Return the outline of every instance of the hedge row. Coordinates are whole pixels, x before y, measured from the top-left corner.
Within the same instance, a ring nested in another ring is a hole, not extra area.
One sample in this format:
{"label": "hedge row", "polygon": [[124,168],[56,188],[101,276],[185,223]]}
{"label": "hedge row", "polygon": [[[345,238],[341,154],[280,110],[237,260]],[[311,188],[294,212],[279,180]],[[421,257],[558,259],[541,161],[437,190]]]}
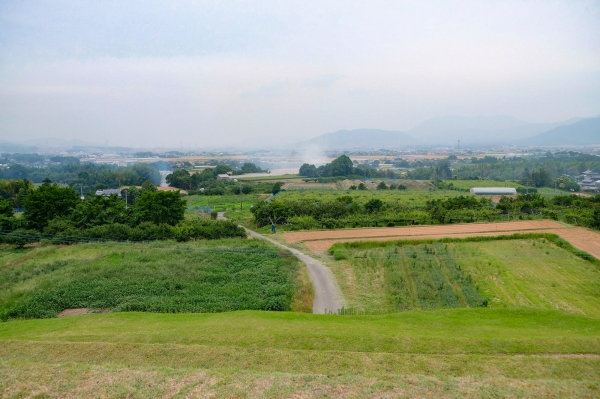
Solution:
{"label": "hedge row", "polygon": [[189,241],[193,239],[216,239],[238,237],[246,238],[247,234],[244,230],[231,221],[214,221],[195,220],[183,222],[175,226],[164,224],[157,225],[146,221],[135,227],[117,223],[98,226],[86,230],[69,228],[63,231],[55,231],[48,233],[41,233],[34,231],[20,229],[9,232],[3,232],[0,236],[1,242],[9,243],[21,247],[28,243],[47,240],[53,243],[70,243],[94,241],[142,241],[165,240],[173,239],[182,242]]}

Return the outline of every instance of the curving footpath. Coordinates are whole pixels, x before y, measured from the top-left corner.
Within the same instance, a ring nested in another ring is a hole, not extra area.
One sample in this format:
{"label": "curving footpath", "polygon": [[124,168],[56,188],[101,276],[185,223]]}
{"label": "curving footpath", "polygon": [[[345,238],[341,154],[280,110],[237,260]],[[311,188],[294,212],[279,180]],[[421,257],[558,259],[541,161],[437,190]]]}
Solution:
{"label": "curving footpath", "polygon": [[[295,249],[288,247],[249,229],[243,226],[239,226],[245,229],[248,234],[254,238],[266,240],[276,246],[290,252],[306,264],[309,276],[312,282],[315,293],[313,305],[313,313],[317,314],[336,313],[341,309],[344,301],[338,285],[330,269],[320,262],[309,256]],[[218,212],[218,219],[223,220],[227,220],[224,216],[224,212]]]}

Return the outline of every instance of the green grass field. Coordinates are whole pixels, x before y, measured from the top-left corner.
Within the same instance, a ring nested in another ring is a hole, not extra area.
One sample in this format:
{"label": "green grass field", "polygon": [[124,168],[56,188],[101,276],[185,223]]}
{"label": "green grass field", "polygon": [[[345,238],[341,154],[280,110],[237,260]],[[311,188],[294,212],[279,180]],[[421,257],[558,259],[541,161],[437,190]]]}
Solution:
{"label": "green grass field", "polygon": [[450,309],[433,311],[409,311],[392,315],[370,316],[334,316],[293,313],[247,311],[216,314],[183,314],[117,313],[57,319],[0,322],[0,389],[11,397],[102,397],[132,397],[137,398],[207,396],[238,398],[313,397],[396,397],[400,396],[439,397],[595,397],[600,391],[600,320],[556,311],[489,309]]}
{"label": "green grass field", "polygon": [[342,196],[350,196],[358,203],[365,203],[374,198],[382,200],[383,202],[395,204],[403,204],[415,206],[424,206],[427,200],[454,197],[465,194],[451,190],[367,190],[363,191],[359,190],[337,191],[319,190],[309,191],[311,190],[302,191],[299,190],[295,191],[288,191],[280,193],[277,197],[278,200],[287,201],[285,200],[296,201],[302,200],[315,201],[332,201]]}
{"label": "green grass field", "polygon": [[[197,195],[192,195],[184,197],[187,200],[188,208],[201,207],[209,206],[212,210],[222,211],[240,209],[240,199],[242,207],[247,209],[261,199],[268,197],[268,195],[260,194],[243,194],[242,196],[238,195],[213,195],[209,196]],[[193,210],[187,213],[195,213]]]}
{"label": "green grass field", "polygon": [[444,183],[448,184],[452,183],[456,189],[468,191],[472,188],[477,187],[504,187],[515,188],[524,187],[523,185],[517,182],[513,181],[507,181],[485,180],[455,180],[444,180]]}
{"label": "green grass field", "polygon": [[543,238],[532,239],[494,240],[475,242],[434,243],[415,245],[407,241],[402,245],[376,243],[376,248],[350,248],[340,245],[332,249],[336,257],[345,259],[328,262],[338,280],[350,308],[365,312],[386,312],[404,309],[425,309],[481,306],[484,299],[489,308],[527,308],[549,310],[558,310],[600,318],[600,269],[597,265],[583,259]]}
{"label": "green grass field", "polygon": [[254,182],[263,181],[267,181],[271,182],[280,181],[289,181],[300,180],[306,178],[301,176],[292,174],[284,174],[286,175],[270,176],[258,176],[244,177],[243,175],[234,177],[239,180],[248,181],[256,181]]}
{"label": "green grass field", "polygon": [[312,307],[312,297],[304,298],[310,291],[300,261],[261,241],[241,239],[224,240],[179,244],[172,242],[156,242],[148,244],[85,244],[58,247],[54,246],[38,247],[25,250],[14,250],[4,247],[0,254],[0,261],[3,266],[0,270],[0,315],[1,319],[53,317],[64,309],[87,308],[95,310],[169,312],[217,312],[246,309],[287,310],[303,308],[309,311]]}

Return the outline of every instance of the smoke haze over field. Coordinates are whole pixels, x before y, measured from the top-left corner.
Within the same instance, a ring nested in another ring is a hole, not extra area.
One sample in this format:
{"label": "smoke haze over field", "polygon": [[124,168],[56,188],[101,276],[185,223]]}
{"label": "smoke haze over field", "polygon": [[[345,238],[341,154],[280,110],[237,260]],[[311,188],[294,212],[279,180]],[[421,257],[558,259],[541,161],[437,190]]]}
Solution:
{"label": "smoke haze over field", "polygon": [[144,2],[26,1],[0,3],[0,139],[14,141],[52,137],[134,147],[151,146],[192,147],[236,145],[258,146],[302,141],[334,130],[366,128],[407,131],[425,120],[446,115],[508,115],[529,122],[550,122],[600,114],[600,7],[598,1],[558,1],[405,1],[401,2],[361,1]]}

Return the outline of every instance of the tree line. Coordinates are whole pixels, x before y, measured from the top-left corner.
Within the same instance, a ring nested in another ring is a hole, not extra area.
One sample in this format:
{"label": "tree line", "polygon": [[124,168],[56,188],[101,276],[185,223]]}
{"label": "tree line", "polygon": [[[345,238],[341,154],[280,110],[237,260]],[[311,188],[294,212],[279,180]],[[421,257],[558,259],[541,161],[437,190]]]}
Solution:
{"label": "tree line", "polygon": [[82,163],[76,158],[71,157],[70,161],[57,164],[52,164],[46,167],[30,166],[14,163],[0,169],[0,179],[9,180],[20,180],[24,179],[36,183],[40,183],[47,178],[54,182],[71,186],[85,192],[108,188],[118,188],[122,186],[140,186],[144,181],[149,181],[156,185],[160,184],[161,178],[159,171],[151,165],[140,163],[128,166],[105,165],[86,162]]}
{"label": "tree line", "polygon": [[422,206],[412,206],[374,198],[364,203],[359,203],[351,196],[342,196],[334,200],[320,201],[275,199],[268,203],[261,200],[251,208],[256,226],[260,227],[272,223],[289,225],[292,230],[326,228],[377,227],[420,224],[445,224],[449,223],[540,218],[548,218],[593,228],[600,228],[600,195],[593,197],[580,197],[573,195],[556,196],[551,201],[538,194],[520,194],[515,197],[502,197],[498,204],[493,204],[491,200],[484,197],[468,196],[463,195],[451,198],[429,200]]}
{"label": "tree line", "polygon": [[130,197],[120,198],[115,194],[108,196],[93,194],[81,200],[79,193],[69,187],[62,187],[46,179],[42,185],[36,189],[28,189],[22,200],[24,210],[21,218],[16,217],[13,212],[13,203],[9,200],[0,201],[0,227],[4,232],[13,231],[4,235],[4,241],[20,245],[43,238],[45,233],[60,241],[67,237],[82,237],[96,239],[123,240],[134,240],[176,239],[180,241],[186,241],[193,238],[217,238],[239,236],[245,237],[245,232],[233,223],[222,221],[217,222],[200,220],[184,221],[186,202],[177,191],[159,191],[148,181]]}

